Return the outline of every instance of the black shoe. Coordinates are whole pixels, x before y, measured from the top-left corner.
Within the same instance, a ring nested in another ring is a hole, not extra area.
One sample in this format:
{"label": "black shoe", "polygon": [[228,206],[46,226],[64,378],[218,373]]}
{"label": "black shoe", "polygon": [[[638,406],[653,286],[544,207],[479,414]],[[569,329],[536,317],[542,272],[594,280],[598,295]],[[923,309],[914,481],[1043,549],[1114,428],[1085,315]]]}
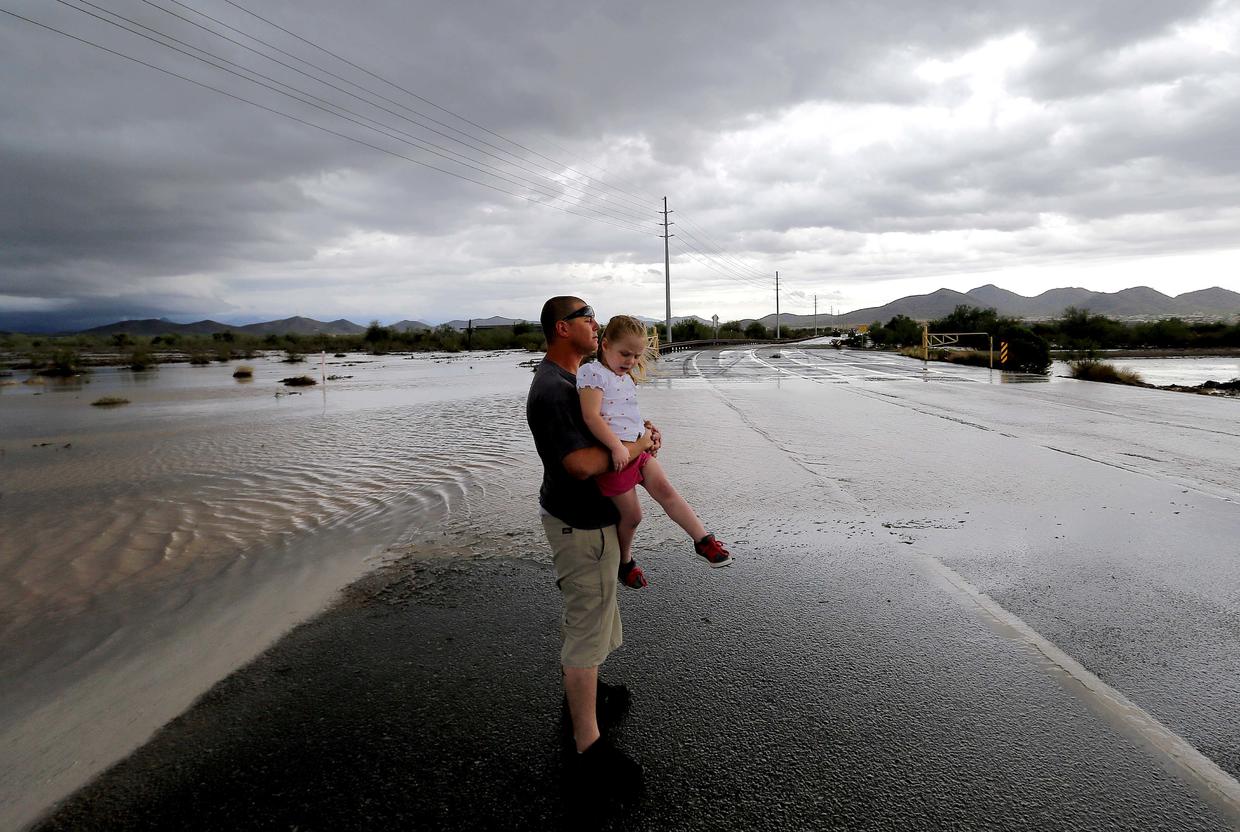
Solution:
{"label": "black shoe", "polygon": [[614,746],[606,737],[600,737],[584,751],[577,754],[570,762],[572,773],[580,782],[610,792],[624,802],[640,793],[642,786],[642,767],[639,763]]}

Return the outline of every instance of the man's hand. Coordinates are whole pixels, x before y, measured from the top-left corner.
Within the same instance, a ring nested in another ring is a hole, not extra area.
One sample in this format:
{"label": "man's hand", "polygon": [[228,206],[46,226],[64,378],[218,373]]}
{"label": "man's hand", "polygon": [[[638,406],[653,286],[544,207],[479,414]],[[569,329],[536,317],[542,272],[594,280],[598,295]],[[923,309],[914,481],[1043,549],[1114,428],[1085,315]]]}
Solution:
{"label": "man's hand", "polygon": [[647,419],[644,423],[644,427],[649,431],[651,439],[651,446],[648,451],[653,456],[657,456],[657,452],[661,447],[662,442],[661,433],[657,427]]}

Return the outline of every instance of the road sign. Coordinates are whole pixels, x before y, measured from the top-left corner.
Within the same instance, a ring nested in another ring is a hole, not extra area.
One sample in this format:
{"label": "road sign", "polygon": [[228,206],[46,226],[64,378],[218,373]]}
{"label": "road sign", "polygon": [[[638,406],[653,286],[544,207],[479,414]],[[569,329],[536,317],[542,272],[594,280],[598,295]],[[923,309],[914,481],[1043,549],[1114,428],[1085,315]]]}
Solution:
{"label": "road sign", "polygon": [[1008,342],[1004,341],[1000,341],[1000,361],[1001,365],[1006,365],[1008,358]]}

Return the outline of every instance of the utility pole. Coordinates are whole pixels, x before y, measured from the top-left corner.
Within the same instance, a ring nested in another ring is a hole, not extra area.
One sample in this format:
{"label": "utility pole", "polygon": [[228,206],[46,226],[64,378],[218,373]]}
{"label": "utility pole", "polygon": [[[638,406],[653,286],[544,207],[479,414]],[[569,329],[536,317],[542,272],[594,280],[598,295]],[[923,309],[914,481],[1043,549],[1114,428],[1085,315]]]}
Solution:
{"label": "utility pole", "polygon": [[779,300],[779,272],[775,271],[776,283],[776,331],[775,336],[777,340],[780,339],[780,323]]}
{"label": "utility pole", "polygon": [[817,296],[815,293],[814,298],[814,335],[817,336],[818,334],[818,328],[817,305]]}
{"label": "utility pole", "polygon": [[666,195],[663,199],[663,220],[665,247],[665,291],[666,303],[665,312],[666,342],[669,346],[673,342],[672,331],[670,291],[670,266],[669,241],[670,237],[669,228],[668,215],[672,212],[667,209],[667,200]]}

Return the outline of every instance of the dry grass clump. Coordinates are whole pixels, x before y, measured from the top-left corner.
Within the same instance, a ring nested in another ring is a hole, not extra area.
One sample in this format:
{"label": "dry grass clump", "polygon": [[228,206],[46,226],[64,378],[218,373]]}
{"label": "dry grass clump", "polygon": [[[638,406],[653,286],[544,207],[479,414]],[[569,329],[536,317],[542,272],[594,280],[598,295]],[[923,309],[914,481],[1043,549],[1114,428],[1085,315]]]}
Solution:
{"label": "dry grass clump", "polygon": [[[929,351],[928,356],[929,360],[939,361],[970,366],[989,367],[991,363],[991,357],[989,352],[985,350],[969,349],[948,349],[936,348]],[[921,347],[903,347],[898,351],[902,355],[919,360],[923,360],[923,352]]]}
{"label": "dry grass clump", "polygon": [[1111,364],[1093,359],[1085,359],[1070,363],[1071,376],[1077,379],[1107,383],[1137,386],[1144,386],[1145,382],[1139,374],[1133,371],[1121,369]]}
{"label": "dry grass clump", "polygon": [[316,385],[317,381],[313,378],[309,376],[304,375],[302,376],[285,378],[280,380],[281,383],[287,386],[309,386]]}
{"label": "dry grass clump", "polygon": [[249,379],[253,377],[254,371],[254,367],[247,365],[239,365],[234,371],[232,375],[233,378],[242,379]]}
{"label": "dry grass clump", "polygon": [[156,360],[149,351],[136,349],[130,354],[128,368],[134,371],[143,371],[157,367]]}
{"label": "dry grass clump", "polygon": [[112,396],[104,396],[92,402],[92,406],[109,407],[124,405],[130,403],[128,399]]}

